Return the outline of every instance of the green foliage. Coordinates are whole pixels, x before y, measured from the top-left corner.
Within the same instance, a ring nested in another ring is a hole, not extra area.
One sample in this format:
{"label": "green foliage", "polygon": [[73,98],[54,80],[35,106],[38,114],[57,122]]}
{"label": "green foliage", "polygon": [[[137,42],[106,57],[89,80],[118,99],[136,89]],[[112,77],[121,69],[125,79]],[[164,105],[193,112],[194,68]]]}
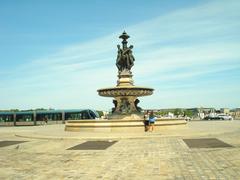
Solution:
{"label": "green foliage", "polygon": [[39,108],[35,109],[35,111],[47,111],[49,109],[42,108]]}
{"label": "green foliage", "polygon": [[175,109],[167,109],[161,110],[155,113],[157,114],[155,115],[164,116],[168,115],[168,113],[172,113],[176,116],[180,116],[178,115],[192,117],[194,116],[194,112],[191,110],[177,108]]}
{"label": "green foliage", "polygon": [[19,109],[10,109],[11,112],[19,112]]}
{"label": "green foliage", "polygon": [[103,111],[101,111],[97,110],[97,113],[99,114],[99,118],[100,117],[104,115]]}
{"label": "green foliage", "polygon": [[166,111],[158,111],[160,112],[156,112],[156,115],[164,116],[168,114],[168,112]]}
{"label": "green foliage", "polygon": [[175,109],[173,113],[174,113],[175,116],[180,115],[184,114],[183,113],[181,109]]}
{"label": "green foliage", "polygon": [[0,110],[0,112],[19,112],[19,109],[11,109],[9,110]]}
{"label": "green foliage", "polygon": [[194,115],[193,111],[188,110],[184,110],[184,115],[189,117],[193,117]]}

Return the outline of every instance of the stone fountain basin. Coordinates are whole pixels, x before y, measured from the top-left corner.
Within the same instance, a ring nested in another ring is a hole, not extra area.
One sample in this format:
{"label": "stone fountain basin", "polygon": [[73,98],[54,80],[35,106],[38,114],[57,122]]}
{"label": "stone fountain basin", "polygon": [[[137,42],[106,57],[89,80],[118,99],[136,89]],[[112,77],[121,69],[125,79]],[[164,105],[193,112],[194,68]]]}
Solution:
{"label": "stone fountain basin", "polygon": [[101,96],[108,97],[126,96],[135,96],[139,97],[142,96],[148,96],[153,94],[153,90],[155,89],[145,87],[133,86],[116,86],[118,87],[106,88],[105,88],[97,90],[99,95]]}
{"label": "stone fountain basin", "polygon": [[[83,120],[68,120],[65,125],[65,131],[73,131],[98,132],[125,132],[129,133],[144,132],[144,122],[143,117],[142,119],[134,120]],[[178,128],[180,124],[181,125],[186,125],[187,121],[184,119],[158,119],[155,123],[155,130],[153,131],[160,132],[164,129],[173,128]]]}

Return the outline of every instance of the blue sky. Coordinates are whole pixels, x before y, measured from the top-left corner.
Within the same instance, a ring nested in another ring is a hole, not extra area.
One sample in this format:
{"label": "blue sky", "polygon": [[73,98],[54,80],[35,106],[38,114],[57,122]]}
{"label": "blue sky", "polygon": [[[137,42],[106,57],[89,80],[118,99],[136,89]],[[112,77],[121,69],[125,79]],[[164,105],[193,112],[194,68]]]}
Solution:
{"label": "blue sky", "polygon": [[192,1],[180,1],[176,0],[164,1],[153,0],[147,1],[113,1],[87,0],[83,1],[71,0],[33,1],[29,0],[15,1],[1,0],[0,5],[0,109],[6,109],[17,108],[21,109],[36,108],[90,108],[107,110],[112,107],[112,99],[98,96],[96,89],[115,86],[117,79],[117,70],[115,63],[117,50],[116,45],[120,43],[118,37],[125,29],[130,36],[129,43],[134,45],[135,65],[133,69],[135,85],[151,87],[155,89],[154,95],[142,98],[140,103],[143,108],[199,107],[214,107],[218,108],[225,107],[240,107],[240,54],[240,1],[219,0],[215,1],[196,0]]}

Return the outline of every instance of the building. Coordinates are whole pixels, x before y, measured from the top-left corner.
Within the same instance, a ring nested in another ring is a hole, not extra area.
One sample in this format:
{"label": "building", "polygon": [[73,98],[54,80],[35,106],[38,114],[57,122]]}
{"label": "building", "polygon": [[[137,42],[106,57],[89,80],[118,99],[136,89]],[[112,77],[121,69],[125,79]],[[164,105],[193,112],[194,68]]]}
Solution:
{"label": "building", "polygon": [[230,115],[235,119],[240,119],[240,108],[237,108],[230,110]]}
{"label": "building", "polygon": [[221,108],[220,111],[220,113],[226,114],[230,114],[230,109],[228,108]]}

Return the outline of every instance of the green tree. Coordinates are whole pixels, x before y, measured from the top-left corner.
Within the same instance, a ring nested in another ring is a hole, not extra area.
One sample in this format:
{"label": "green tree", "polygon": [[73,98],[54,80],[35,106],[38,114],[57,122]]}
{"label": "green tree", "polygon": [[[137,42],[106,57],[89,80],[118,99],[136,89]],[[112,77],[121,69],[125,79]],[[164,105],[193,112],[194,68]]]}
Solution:
{"label": "green tree", "polygon": [[189,117],[193,117],[194,114],[193,111],[188,110],[184,110],[184,115]]}
{"label": "green tree", "polygon": [[98,110],[96,111],[99,115],[99,117],[102,117],[104,115],[103,111]]}
{"label": "green tree", "polygon": [[174,113],[175,116],[182,114],[182,110],[180,109],[175,109],[173,113]]}

